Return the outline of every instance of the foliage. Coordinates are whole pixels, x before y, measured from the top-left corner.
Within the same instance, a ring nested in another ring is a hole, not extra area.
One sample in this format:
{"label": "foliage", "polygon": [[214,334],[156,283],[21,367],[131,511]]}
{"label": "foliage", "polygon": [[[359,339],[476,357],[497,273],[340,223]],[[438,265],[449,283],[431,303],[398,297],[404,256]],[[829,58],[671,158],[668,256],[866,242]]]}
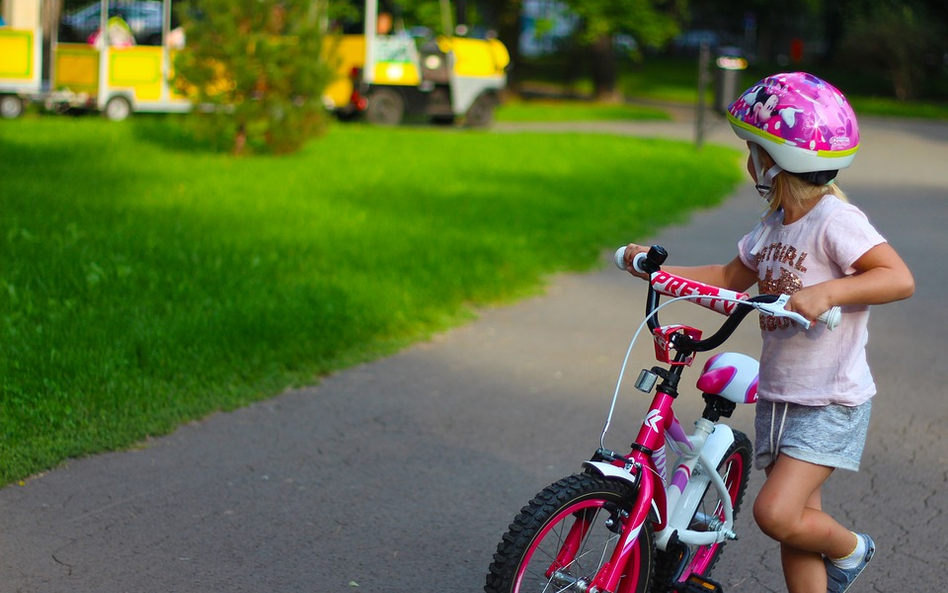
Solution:
{"label": "foliage", "polygon": [[[753,61],[766,66],[771,70],[832,68],[843,75],[829,80],[864,77],[875,80],[882,76],[889,79],[881,94],[907,98],[946,99],[948,91],[948,3],[943,0],[789,0],[750,0],[738,3],[728,0],[690,0],[691,16],[688,28],[711,30],[724,35],[727,42],[741,46]],[[807,52],[801,62],[793,62],[792,47],[795,40],[802,41]]]}
{"label": "foliage", "polygon": [[[443,12],[441,0],[388,1],[381,0],[378,5],[378,12],[392,14],[396,28],[410,29],[414,27],[425,27],[435,34],[450,33],[450,31],[444,31],[446,16],[452,26],[457,20],[457,6],[451,6],[447,15]],[[364,0],[343,0],[330,3],[331,18],[351,32],[361,31],[364,12]],[[483,20],[477,6],[473,3],[464,3],[464,19],[467,25],[482,25]]]}
{"label": "foliage", "polygon": [[577,38],[580,44],[589,46],[604,37],[611,37],[619,32],[632,35],[641,47],[661,47],[677,34],[679,29],[678,21],[686,6],[685,0],[666,1],[662,0],[566,0],[572,11],[582,19],[583,27]]}
{"label": "foliage", "polygon": [[926,6],[901,1],[895,2],[876,2],[853,10],[849,16],[844,40],[840,49],[840,60],[859,70],[865,70],[867,65],[884,72],[890,80],[895,96],[901,100],[918,98],[924,81],[945,74],[941,56],[948,47],[944,42],[947,27],[945,21],[939,21]]}
{"label": "foliage", "polygon": [[590,65],[597,99],[617,101],[620,97],[616,94],[617,74],[617,61],[614,40],[616,35],[621,33],[633,36],[638,48],[658,48],[664,46],[678,31],[678,24],[688,0],[566,0],[571,9],[581,20],[582,26],[574,41],[586,51],[586,60]]}
{"label": "foliage", "polygon": [[[618,86],[626,97],[634,104],[656,105],[693,110],[697,99],[697,62],[692,58],[665,56],[654,56],[638,64],[622,64]],[[844,91],[859,115],[872,115],[935,119],[948,119],[948,101],[898,101],[891,93],[885,79],[876,73],[871,74],[829,64],[807,64],[808,71],[829,81]],[[541,89],[547,96],[576,95],[572,91],[581,89],[585,97],[592,87],[588,79],[565,79],[565,70],[560,62],[546,57],[542,62],[521,60],[520,68],[527,73],[524,79],[524,88]],[[746,89],[765,76],[777,71],[779,64],[754,64],[743,72],[739,86]],[[498,109],[497,119],[507,121],[526,120],[539,117],[535,109],[522,108],[516,103]],[[709,85],[706,105],[714,100],[714,85]],[[560,108],[557,112],[573,117],[574,111]],[[544,115],[553,115],[553,110],[543,108]],[[596,110],[604,109],[603,105],[597,105]],[[947,93],[934,96],[947,97]]]}
{"label": "foliage", "polygon": [[178,6],[187,37],[187,50],[178,53],[175,62],[176,83],[190,92],[197,107],[193,116],[198,126],[219,148],[231,150],[235,153],[254,152],[288,153],[299,149],[306,140],[322,132],[327,117],[322,100],[323,91],[331,78],[332,68],[324,50],[316,4],[308,0],[189,0]]}
{"label": "foliage", "polygon": [[[449,26],[456,21],[456,13],[450,10],[448,15],[443,14],[440,0],[419,0],[414,2],[406,2],[398,10],[406,27],[417,26],[423,26],[438,34],[450,34],[452,31],[445,31],[445,25]],[[473,12],[469,10],[467,16],[471,16]],[[472,24],[469,17],[466,24]],[[445,17],[449,19],[445,24]]]}
{"label": "foliage", "polygon": [[76,10],[85,6],[92,2],[98,0],[62,0],[62,11],[69,11]]}
{"label": "foliage", "polygon": [[390,129],[331,125],[325,142],[310,142],[299,152],[280,158],[239,159],[210,153],[187,139],[176,116],[140,116],[121,124],[94,118],[28,117],[0,125],[0,178],[4,178],[0,223],[0,485],[50,467],[67,458],[126,446],[192,419],[275,395],[290,385],[313,383],[319,375],[379,356],[472,316],[471,306],[535,293],[544,275],[599,265],[604,248],[653,233],[656,226],[680,220],[690,208],[714,205],[742,178],[736,152],[709,146],[698,152],[689,144],[606,135],[556,134],[490,134],[418,128]]}

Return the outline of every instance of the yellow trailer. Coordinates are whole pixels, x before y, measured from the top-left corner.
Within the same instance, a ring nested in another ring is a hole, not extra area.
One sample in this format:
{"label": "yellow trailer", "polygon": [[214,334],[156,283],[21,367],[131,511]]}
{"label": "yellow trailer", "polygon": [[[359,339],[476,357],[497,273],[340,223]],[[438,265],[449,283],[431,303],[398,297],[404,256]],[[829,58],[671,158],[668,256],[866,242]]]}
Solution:
{"label": "yellow trailer", "polygon": [[46,98],[47,107],[65,106],[98,110],[111,120],[121,120],[136,112],[188,112],[192,105],[186,96],[176,91],[172,84],[174,54],[181,46],[173,38],[181,32],[171,30],[171,0],[142,0],[135,2],[117,2],[113,0],[97,0],[76,13],[64,17],[62,22],[67,23],[80,12],[85,11],[84,19],[73,18],[76,27],[98,20],[98,27],[86,41],[57,42],[53,52],[52,91]]}
{"label": "yellow trailer", "polygon": [[0,0],[0,116],[9,119],[18,117],[22,112],[26,103],[42,91],[42,70],[43,42],[40,0]]}
{"label": "yellow trailer", "polygon": [[[108,119],[122,120],[134,112],[184,112],[192,109],[189,100],[171,86],[174,53],[181,44],[173,41],[180,32],[171,30],[171,0],[93,0],[83,8],[61,16],[53,11],[60,4],[47,0],[0,0],[0,102],[0,114],[8,119],[19,116],[28,101],[42,102],[50,109],[81,108],[101,111]],[[57,25],[46,25],[55,32],[43,35],[43,19]],[[60,39],[56,29],[73,33],[71,38]]]}

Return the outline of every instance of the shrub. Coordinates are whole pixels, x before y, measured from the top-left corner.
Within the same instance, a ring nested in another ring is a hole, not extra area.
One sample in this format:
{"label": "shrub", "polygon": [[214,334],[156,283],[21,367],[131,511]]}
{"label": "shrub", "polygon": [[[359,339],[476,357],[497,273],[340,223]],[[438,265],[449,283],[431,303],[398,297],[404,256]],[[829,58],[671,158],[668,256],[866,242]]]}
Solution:
{"label": "shrub", "polygon": [[176,83],[190,93],[196,105],[193,117],[199,134],[211,140],[220,149],[240,153],[288,153],[298,149],[310,138],[322,133],[327,115],[322,102],[323,91],[333,75],[322,51],[322,36],[314,3],[306,0],[189,0],[182,4],[181,16],[187,39],[187,49],[178,54],[175,61]]}

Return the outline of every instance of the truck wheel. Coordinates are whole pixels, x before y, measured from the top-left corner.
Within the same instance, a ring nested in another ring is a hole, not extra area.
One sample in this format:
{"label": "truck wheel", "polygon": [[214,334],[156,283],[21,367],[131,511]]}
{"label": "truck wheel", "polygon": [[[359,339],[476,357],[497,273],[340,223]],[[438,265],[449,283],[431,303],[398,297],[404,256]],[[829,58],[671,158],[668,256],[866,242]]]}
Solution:
{"label": "truck wheel", "polygon": [[494,98],[487,94],[481,94],[472,104],[465,115],[465,125],[468,127],[486,127],[491,125],[493,121],[495,102]]}
{"label": "truck wheel", "polygon": [[4,95],[0,97],[0,116],[4,119],[16,119],[21,115],[24,109],[23,102],[21,98],[15,95]]}
{"label": "truck wheel", "polygon": [[401,96],[395,91],[387,89],[379,89],[372,92],[368,97],[368,104],[366,112],[366,116],[369,122],[377,125],[392,126],[399,124],[403,119],[405,111],[405,103]]}
{"label": "truck wheel", "polygon": [[128,99],[122,96],[116,96],[111,98],[110,98],[106,104],[103,114],[109,121],[121,121],[127,118],[131,113],[131,105]]}

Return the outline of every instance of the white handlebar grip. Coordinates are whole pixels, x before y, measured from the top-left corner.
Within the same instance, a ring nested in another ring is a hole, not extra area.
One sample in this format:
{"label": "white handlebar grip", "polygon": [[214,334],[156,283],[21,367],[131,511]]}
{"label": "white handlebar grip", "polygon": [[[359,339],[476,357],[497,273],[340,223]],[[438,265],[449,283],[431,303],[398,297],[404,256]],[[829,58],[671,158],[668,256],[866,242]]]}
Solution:
{"label": "white handlebar grip", "polygon": [[614,255],[614,262],[617,267],[621,270],[626,271],[627,269],[624,262],[624,257],[626,246],[624,246],[617,249]]}
{"label": "white handlebar grip", "polygon": [[633,268],[637,271],[641,273],[646,273],[642,266],[642,262],[647,258],[647,253],[641,252],[634,256],[633,261]]}
{"label": "white handlebar grip", "polygon": [[835,306],[824,313],[817,318],[818,321],[825,323],[828,329],[831,330],[835,329],[839,324],[841,320],[841,309],[839,306]]}
{"label": "white handlebar grip", "polygon": [[[625,256],[626,246],[617,249],[614,255],[614,262],[617,267],[622,270],[627,271],[625,264]],[[647,256],[647,252],[640,252],[633,257],[633,267],[637,272],[646,273],[644,269],[641,267],[641,263]]]}

